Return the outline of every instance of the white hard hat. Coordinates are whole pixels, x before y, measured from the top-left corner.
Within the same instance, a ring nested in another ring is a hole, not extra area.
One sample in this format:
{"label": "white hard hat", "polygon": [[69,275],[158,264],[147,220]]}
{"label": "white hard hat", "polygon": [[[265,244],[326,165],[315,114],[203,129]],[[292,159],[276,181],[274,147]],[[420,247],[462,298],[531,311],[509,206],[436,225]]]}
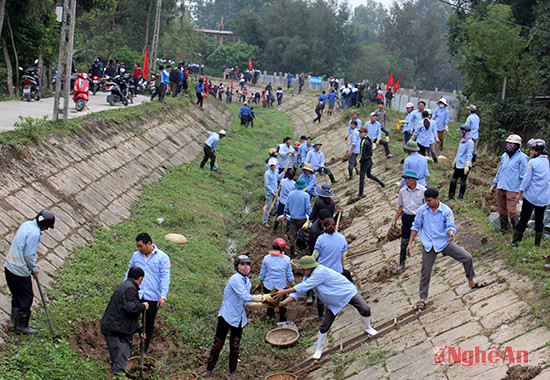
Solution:
{"label": "white hard hat", "polygon": [[274,158],[270,158],[268,161],[268,166],[273,166],[271,165],[276,166],[277,164],[277,160]]}
{"label": "white hard hat", "polygon": [[376,112],[372,112],[371,111],[370,116],[377,116]]}
{"label": "white hard hat", "polygon": [[220,130],[218,134],[220,135],[224,135],[225,136],[226,135],[226,131],[223,129],[221,130]]}
{"label": "white hard hat", "polygon": [[409,102],[406,104],[406,108],[414,108],[414,104],[411,102]]}
{"label": "white hard hat", "polygon": [[445,98],[441,98],[438,102],[438,103],[442,103],[446,105],[447,107],[448,105],[447,100]]}
{"label": "white hard hat", "polygon": [[519,135],[515,134],[513,134],[509,136],[508,137],[506,140],[507,143],[512,143],[521,145],[522,141],[522,139]]}

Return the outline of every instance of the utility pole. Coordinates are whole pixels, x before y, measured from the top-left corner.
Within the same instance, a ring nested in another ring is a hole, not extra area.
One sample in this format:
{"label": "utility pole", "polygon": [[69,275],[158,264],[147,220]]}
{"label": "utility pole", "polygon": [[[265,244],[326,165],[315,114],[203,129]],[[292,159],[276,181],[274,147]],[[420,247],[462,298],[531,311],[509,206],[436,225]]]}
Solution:
{"label": "utility pole", "polygon": [[156,15],[155,22],[155,26],[152,43],[152,53],[150,59],[151,61],[149,66],[152,73],[155,69],[159,37],[160,25],[161,12],[162,4],[162,0],[157,0]]}
{"label": "utility pole", "polygon": [[[76,8],[76,4],[77,0],[64,0],[62,18],[62,22],[60,43],[56,84],[54,101],[53,120],[58,120],[62,113],[63,121],[67,121],[68,117],[71,83],[71,74],[73,51]],[[60,107],[61,98],[63,98],[63,108]],[[63,81],[63,89],[60,88]]]}

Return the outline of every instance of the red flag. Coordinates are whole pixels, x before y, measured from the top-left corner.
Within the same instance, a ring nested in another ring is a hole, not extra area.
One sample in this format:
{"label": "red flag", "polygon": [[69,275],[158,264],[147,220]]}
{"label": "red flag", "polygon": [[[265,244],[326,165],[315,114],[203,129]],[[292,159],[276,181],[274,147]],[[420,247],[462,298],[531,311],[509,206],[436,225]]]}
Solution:
{"label": "red flag", "polygon": [[253,67],[253,65],[251,59],[249,59],[249,70],[252,71]]}
{"label": "red flag", "polygon": [[148,52],[147,47],[146,47],[144,60],[142,72],[142,75],[145,80],[148,80],[149,76],[149,63]]}
{"label": "red flag", "polygon": [[177,56],[176,63],[179,63],[180,61],[179,57],[179,53],[178,51]]}
{"label": "red flag", "polygon": [[400,85],[401,75],[398,80],[395,84],[393,88],[393,93],[395,94],[398,89],[399,89]]}
{"label": "red flag", "polygon": [[209,93],[208,80],[208,78],[206,74],[205,84],[204,89],[205,87],[205,93],[207,94]]}
{"label": "red flag", "polygon": [[390,76],[387,83],[387,89],[393,86],[394,83],[393,74],[391,71]]}
{"label": "red flag", "polygon": [[233,89],[233,79],[231,82],[231,89]]}

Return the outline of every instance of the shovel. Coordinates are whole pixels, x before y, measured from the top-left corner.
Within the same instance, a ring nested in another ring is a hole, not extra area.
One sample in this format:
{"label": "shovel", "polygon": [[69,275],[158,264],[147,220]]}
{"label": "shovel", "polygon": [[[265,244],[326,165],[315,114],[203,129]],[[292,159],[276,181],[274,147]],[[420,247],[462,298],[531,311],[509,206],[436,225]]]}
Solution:
{"label": "shovel", "polygon": [[[145,348],[144,341],[145,340],[140,338],[140,378],[143,378],[144,358],[144,350]],[[143,317],[143,332],[145,335],[146,323],[146,313],[144,310]]]}
{"label": "shovel", "polygon": [[36,282],[40,295],[45,311],[49,324],[53,337],[54,337],[58,336],[54,329],[50,315],[47,306],[43,291],[40,283],[38,277],[35,277]]}

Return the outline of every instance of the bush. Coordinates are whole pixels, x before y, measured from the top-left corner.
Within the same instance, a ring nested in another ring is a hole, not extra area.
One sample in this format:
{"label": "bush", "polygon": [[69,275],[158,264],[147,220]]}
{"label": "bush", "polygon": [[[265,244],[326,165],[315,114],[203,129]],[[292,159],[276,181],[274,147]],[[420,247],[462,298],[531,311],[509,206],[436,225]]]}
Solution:
{"label": "bush", "polygon": [[255,67],[261,67],[259,60],[261,52],[259,46],[251,45],[244,43],[233,43],[235,44],[220,45],[212,54],[207,57],[207,63],[209,67],[221,69],[223,65],[230,65],[228,66],[236,65],[240,67],[241,71],[248,69],[249,59],[251,59]]}

